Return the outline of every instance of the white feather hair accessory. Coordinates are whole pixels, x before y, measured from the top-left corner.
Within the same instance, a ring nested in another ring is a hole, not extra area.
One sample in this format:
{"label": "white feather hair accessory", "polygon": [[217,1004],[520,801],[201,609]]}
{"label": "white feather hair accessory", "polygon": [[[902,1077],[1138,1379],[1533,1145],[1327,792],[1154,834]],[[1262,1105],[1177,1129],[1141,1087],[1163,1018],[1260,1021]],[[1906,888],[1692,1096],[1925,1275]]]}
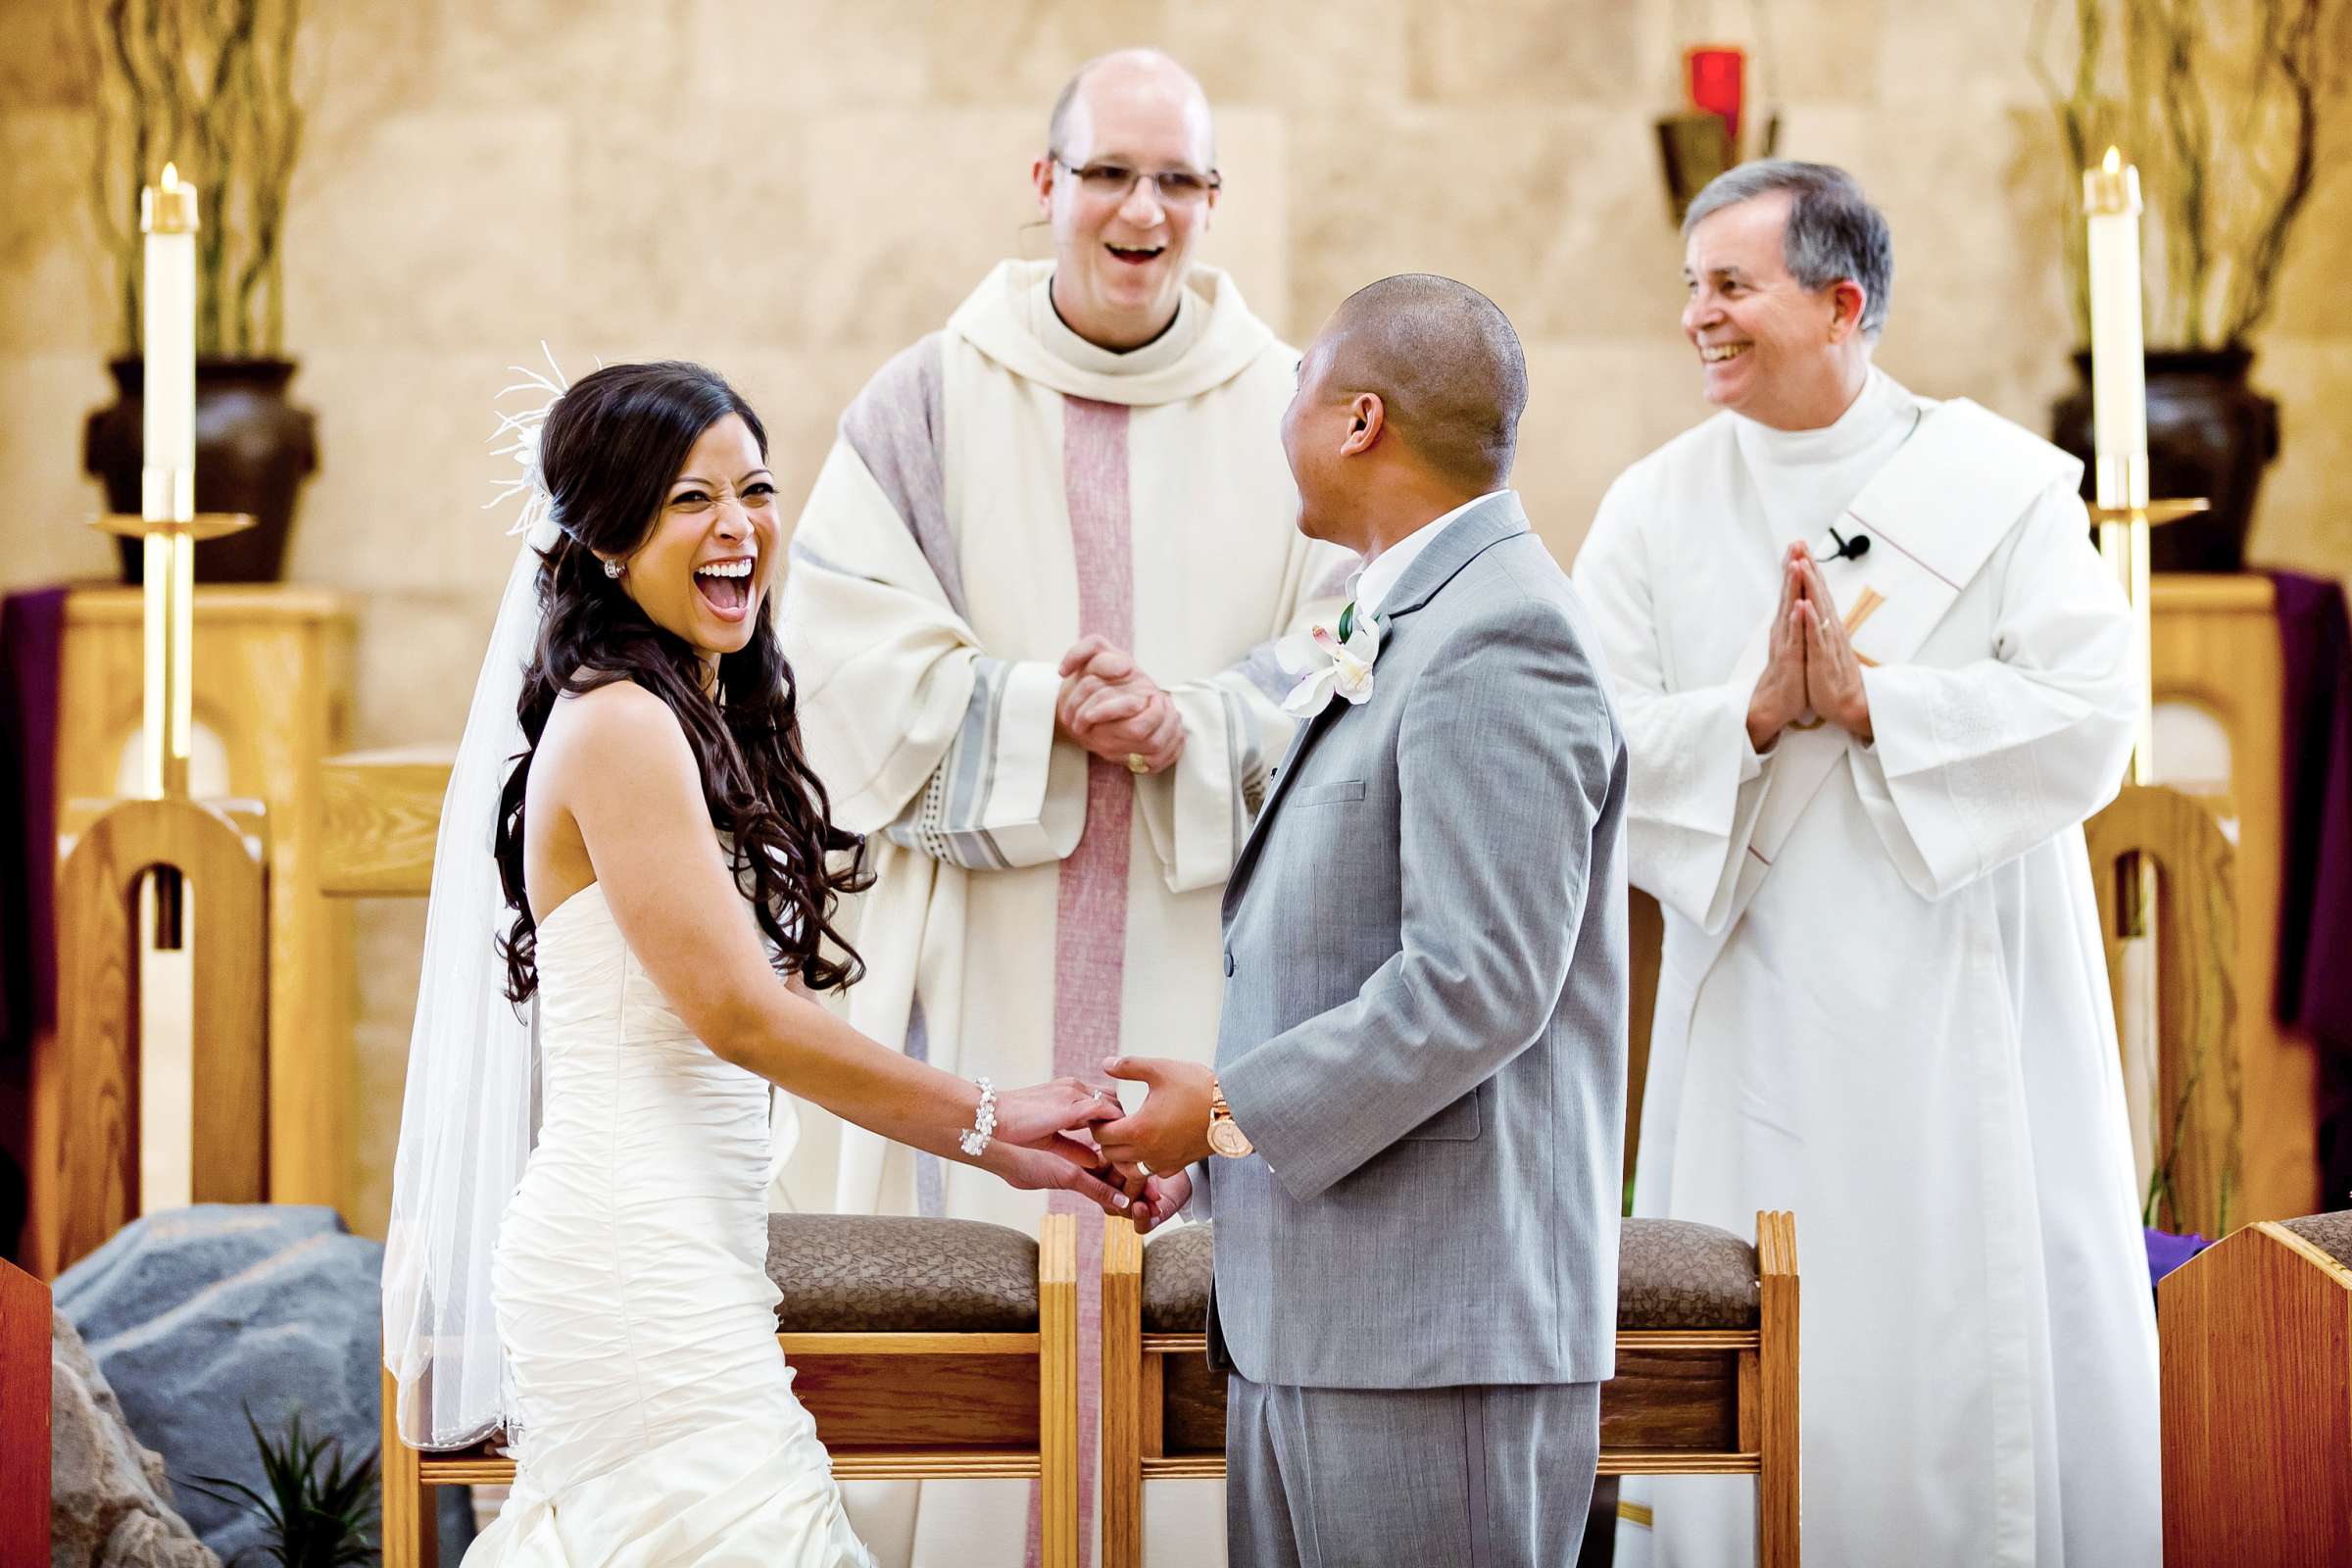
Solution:
{"label": "white feather hair accessory", "polygon": [[541,437],[546,420],[559,399],[570,390],[570,383],[544,340],[540,345],[548,366],[548,374],[517,364],[508,368],[522,379],[501,390],[494,403],[523,392],[539,395],[533,407],[511,411],[494,409],[500,420],[489,441],[508,440],[494,455],[513,459],[520,472],[496,481],[496,492],[483,510],[497,509],[520,494],[525,503],[509,535],[526,535],[552,509],[552,496],[548,488],[541,461]]}

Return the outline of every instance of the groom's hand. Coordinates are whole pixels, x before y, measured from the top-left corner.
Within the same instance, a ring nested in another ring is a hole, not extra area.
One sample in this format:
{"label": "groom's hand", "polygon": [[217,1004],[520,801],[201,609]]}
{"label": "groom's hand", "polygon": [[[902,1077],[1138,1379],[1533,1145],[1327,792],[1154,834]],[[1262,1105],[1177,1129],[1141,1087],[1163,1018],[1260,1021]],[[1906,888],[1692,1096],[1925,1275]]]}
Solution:
{"label": "groom's hand", "polygon": [[1145,1083],[1150,1091],[1144,1105],[1131,1115],[1096,1126],[1094,1136],[1105,1156],[1120,1166],[1147,1165],[1154,1175],[1172,1175],[1211,1153],[1207,1136],[1215,1078],[1209,1066],[1168,1058],[1118,1057],[1104,1061],[1103,1072],[1114,1078]]}

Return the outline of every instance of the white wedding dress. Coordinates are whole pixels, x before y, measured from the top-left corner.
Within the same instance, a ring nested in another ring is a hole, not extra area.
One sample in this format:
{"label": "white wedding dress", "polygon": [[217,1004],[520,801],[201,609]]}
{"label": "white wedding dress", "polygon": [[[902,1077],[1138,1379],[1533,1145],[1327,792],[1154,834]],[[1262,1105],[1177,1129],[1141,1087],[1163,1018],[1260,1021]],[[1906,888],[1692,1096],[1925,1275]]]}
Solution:
{"label": "white wedding dress", "polygon": [[775,1344],[777,1292],[765,1273],[769,1085],[718,1057],[691,1034],[628,949],[598,885],[588,885],[537,926],[543,1127],[500,1228],[492,1276],[497,1321],[514,1376],[515,1485],[497,1518],[466,1553],[464,1568],[872,1568],[846,1516],[829,1461]]}

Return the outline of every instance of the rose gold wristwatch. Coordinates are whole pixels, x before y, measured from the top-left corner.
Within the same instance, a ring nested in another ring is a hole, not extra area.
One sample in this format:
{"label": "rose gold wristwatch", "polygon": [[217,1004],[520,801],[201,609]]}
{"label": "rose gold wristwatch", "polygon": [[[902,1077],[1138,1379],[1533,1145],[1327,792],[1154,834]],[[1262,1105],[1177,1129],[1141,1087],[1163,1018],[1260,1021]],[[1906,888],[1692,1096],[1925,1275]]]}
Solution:
{"label": "rose gold wristwatch", "polygon": [[1217,1155],[1232,1158],[1246,1157],[1253,1152],[1253,1145],[1238,1125],[1216,1080],[1212,1074],[1212,1097],[1207,1137],[1212,1152]]}

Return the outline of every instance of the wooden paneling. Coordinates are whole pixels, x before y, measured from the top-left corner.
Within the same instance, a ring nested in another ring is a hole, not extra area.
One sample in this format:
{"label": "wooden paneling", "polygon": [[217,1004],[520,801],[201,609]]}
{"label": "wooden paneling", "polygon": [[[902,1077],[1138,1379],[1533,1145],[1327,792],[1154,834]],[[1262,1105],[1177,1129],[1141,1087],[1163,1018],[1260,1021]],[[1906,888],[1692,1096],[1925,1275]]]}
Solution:
{"label": "wooden paneling", "polygon": [[819,1438],[829,1449],[896,1447],[906,1449],[1018,1447],[1034,1451],[1039,1436],[1040,1387],[1034,1358],[876,1355],[795,1357],[795,1394],[815,1419]]}
{"label": "wooden paneling", "polygon": [[52,1352],[51,1294],[45,1284],[0,1258],[0,1565],[32,1565],[49,1563]]}
{"label": "wooden paneling", "polygon": [[1601,1389],[1600,1439],[1602,1449],[1665,1451],[1729,1451],[1738,1449],[1737,1352],[1647,1350],[1619,1345],[1614,1377]]}
{"label": "wooden paneling", "polygon": [[[352,1158],[350,1051],[355,995],[349,909],[317,892],[322,812],[320,760],[346,746],[353,623],[350,602],[336,593],[287,586],[199,586],[194,596],[193,697],[196,722],[219,736],[225,748],[229,794],[263,801],[272,826],[268,850],[271,903],[268,950],[269,1199],[347,1208]],[[141,599],[133,589],[90,588],[68,597],[57,771],[61,799],[113,797],[124,745],[140,728],[143,673]]]}
{"label": "wooden paneling", "polygon": [[2166,1560],[2176,1564],[2254,1564],[2314,1568],[2352,1563],[2352,1272],[2277,1224],[2258,1224],[2239,1231],[2167,1276],[2159,1288]]}
{"label": "wooden paneling", "polygon": [[1223,1452],[1226,1433],[1227,1374],[1210,1366],[1203,1348],[1147,1357],[1159,1365],[1160,1378],[1147,1380],[1147,1388],[1156,1385],[1159,1449],[1162,1456],[1198,1452]]}

